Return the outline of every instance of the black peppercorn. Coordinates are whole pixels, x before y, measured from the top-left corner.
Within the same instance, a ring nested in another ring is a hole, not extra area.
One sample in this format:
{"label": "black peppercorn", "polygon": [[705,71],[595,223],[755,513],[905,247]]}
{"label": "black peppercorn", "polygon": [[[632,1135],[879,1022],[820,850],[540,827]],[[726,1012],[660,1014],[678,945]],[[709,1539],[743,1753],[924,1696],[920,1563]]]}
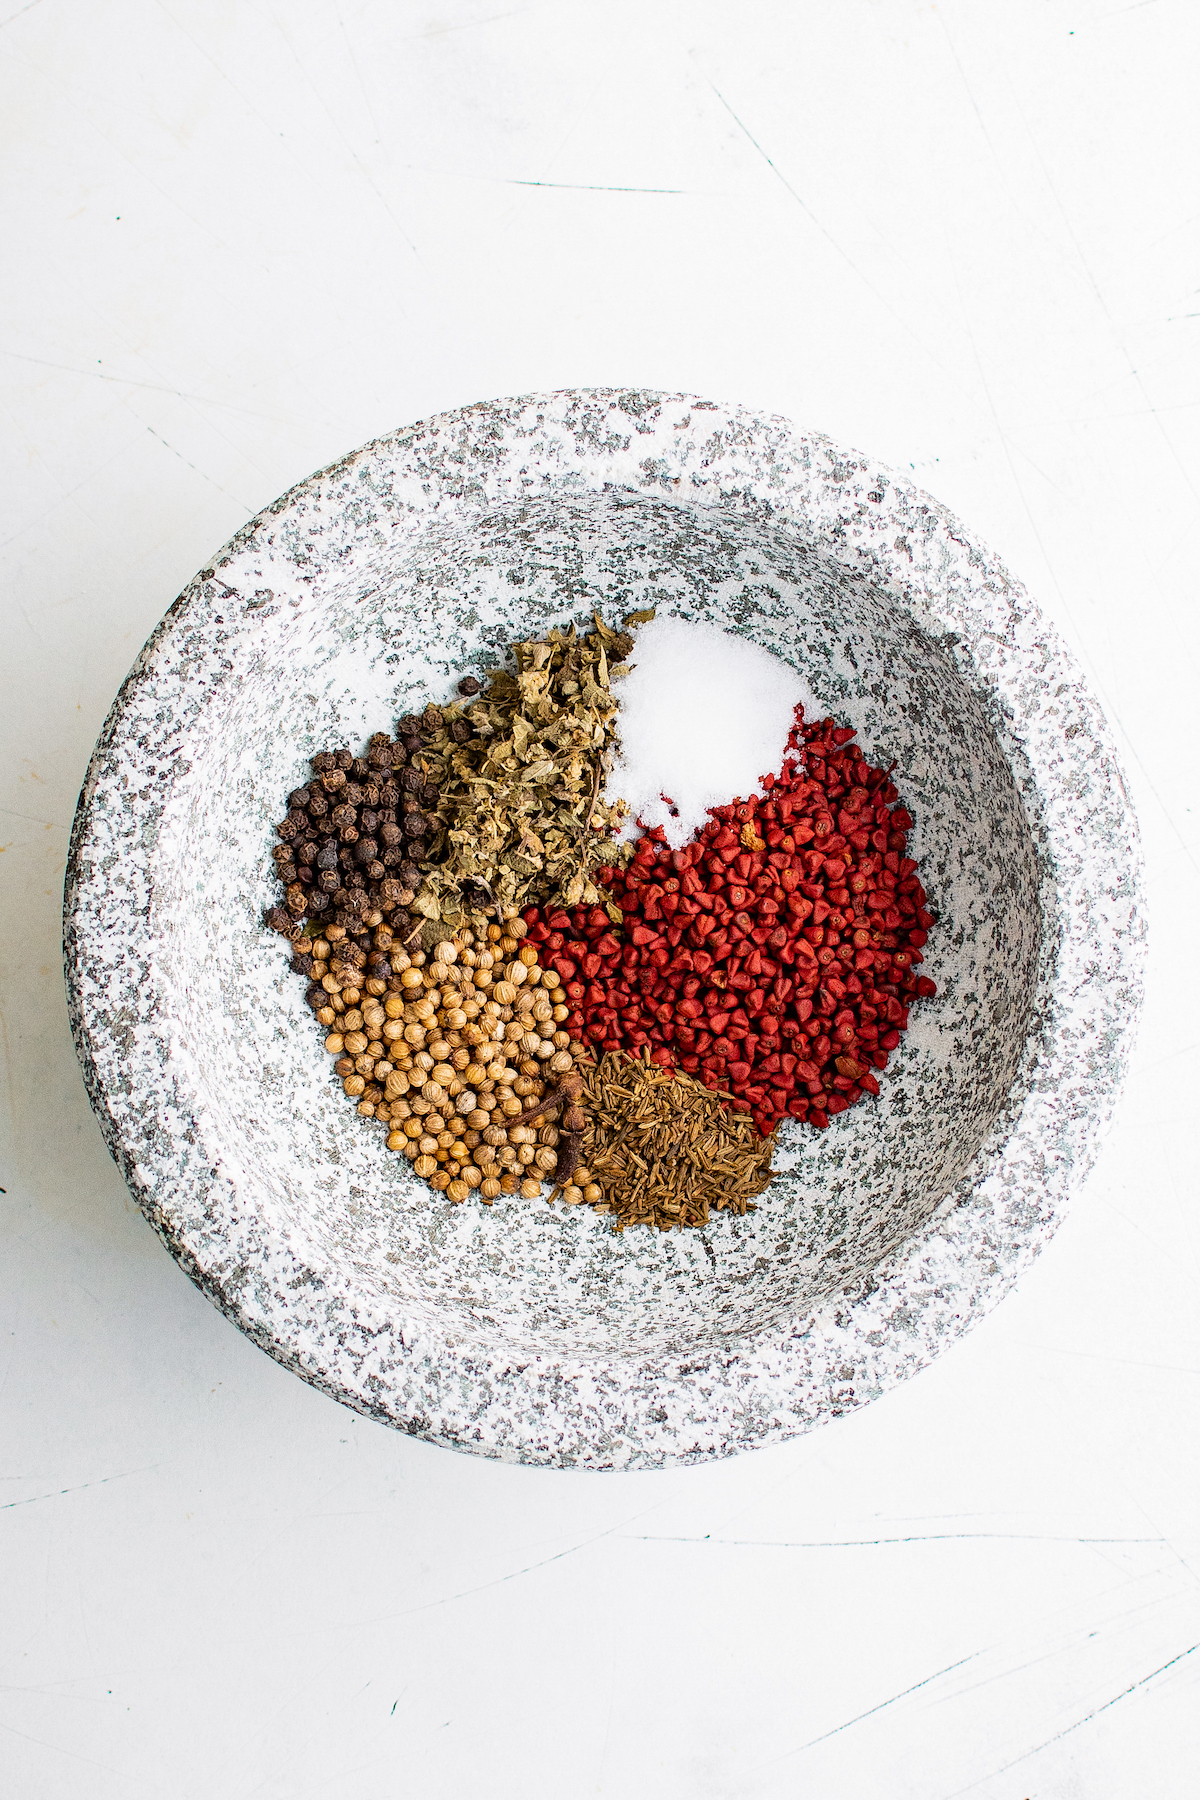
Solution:
{"label": "black peppercorn", "polygon": [[477,678],[471,675],[467,675],[458,682],[458,691],[465,696],[470,697],[478,694],[481,690],[481,683]]}

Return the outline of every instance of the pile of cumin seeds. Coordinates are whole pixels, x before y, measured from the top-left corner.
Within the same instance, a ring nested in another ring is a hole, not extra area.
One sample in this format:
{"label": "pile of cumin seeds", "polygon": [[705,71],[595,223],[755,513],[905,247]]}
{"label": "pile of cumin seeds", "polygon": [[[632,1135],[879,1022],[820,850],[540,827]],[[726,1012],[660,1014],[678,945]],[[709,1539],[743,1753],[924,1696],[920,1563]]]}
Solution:
{"label": "pile of cumin seeds", "polygon": [[775,1136],[762,1137],[749,1115],[722,1104],[729,1099],[704,1086],[682,1071],[667,1071],[645,1060],[614,1050],[595,1062],[579,1060],[576,1071],[585,1083],[581,1103],[590,1117],[582,1145],[584,1162],[605,1196],[596,1209],[613,1213],[615,1230],[642,1223],[663,1230],[706,1225],[712,1210],[744,1214],[770,1182]]}

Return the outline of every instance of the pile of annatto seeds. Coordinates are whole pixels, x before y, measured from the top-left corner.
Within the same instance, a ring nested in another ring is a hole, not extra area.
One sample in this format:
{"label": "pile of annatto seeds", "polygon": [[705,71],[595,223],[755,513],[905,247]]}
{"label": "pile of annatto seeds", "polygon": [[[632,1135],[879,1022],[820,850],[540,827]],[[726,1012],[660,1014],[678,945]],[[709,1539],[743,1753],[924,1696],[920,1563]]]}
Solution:
{"label": "pile of annatto seeds", "polygon": [[[715,806],[691,842],[673,850],[660,826],[644,832],[633,846],[612,842],[599,865],[588,832],[617,830],[622,803],[596,808],[618,741],[611,725],[574,724],[536,682],[525,692],[496,685],[514,722],[506,738],[491,715],[450,708],[456,743],[491,732],[497,768],[513,769],[511,745],[532,761],[539,728],[570,754],[568,729],[596,733],[594,782],[545,783],[545,801],[526,802],[521,882],[553,892],[571,878],[567,844],[577,815],[580,864],[601,904],[497,906],[483,928],[479,879],[455,909],[451,868],[479,866],[458,794],[439,793],[441,710],[403,716],[395,741],[378,732],[361,759],[340,748],[314,756],[312,781],[292,794],[273,857],[285,894],[266,921],[289,940],[345,1095],[363,1119],[385,1127],[388,1147],[452,1202],[542,1193],[611,1214],[615,1225],[704,1225],[710,1209],[743,1211],[767,1183],[776,1130],[788,1118],[820,1128],[878,1088],[916,999],[935,996],[935,983],[916,973],[933,919],[907,847],[912,821],[887,770],[868,764],[851,731],[829,718],[806,722],[798,705],[780,771],[760,777],[761,793]],[[562,660],[566,640],[555,634],[545,657]],[[542,865],[530,845],[558,844]]]}
{"label": "pile of annatto seeds", "polygon": [[933,920],[906,845],[912,822],[887,771],[868,765],[849,730],[828,719],[805,725],[798,710],[783,771],[762,777],[763,795],[719,806],[693,844],[671,851],[660,828],[641,837],[631,866],[600,871],[623,915],[619,930],[601,908],[523,915],[540,954],[558,973],[571,1006],[567,1029],[583,1034],[597,1050],[649,1048],[650,1060],[666,1068],[677,1066],[740,1100],[765,1136],[787,1115],[819,1127],[879,1087],[878,1078],[907,1027],[912,999],[936,994],[935,983],[914,973]]}

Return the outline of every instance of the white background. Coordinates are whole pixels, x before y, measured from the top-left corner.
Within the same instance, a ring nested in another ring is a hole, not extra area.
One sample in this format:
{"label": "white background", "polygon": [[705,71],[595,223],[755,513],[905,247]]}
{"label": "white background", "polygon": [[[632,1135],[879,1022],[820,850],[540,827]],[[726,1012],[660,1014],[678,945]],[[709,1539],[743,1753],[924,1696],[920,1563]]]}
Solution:
{"label": "white background", "polygon": [[[534,0],[0,0],[0,359],[3,643],[4,1341],[0,1611],[0,1786],[17,1800],[395,1800],[794,1800],[1172,1800],[1195,1793],[1200,1642],[1197,1422],[1197,530],[1200,507],[1200,18],[1194,0],[727,0]],[[311,470],[403,422],[480,398],[589,382],[677,388],[783,413],[914,472],[1024,578],[1085,664],[1119,737],[1144,831],[1153,947],[1140,1047],[1114,1130],[1070,1220],[1017,1293],[937,1365],[870,1408],[789,1446],[708,1468],[611,1477],[501,1467],[404,1439],[321,1398],[249,1345],[192,1289],[132,1206],[90,1116],[67,1031],[58,946],[67,829],[93,741],[135,653],[185,580],[247,518]]]}

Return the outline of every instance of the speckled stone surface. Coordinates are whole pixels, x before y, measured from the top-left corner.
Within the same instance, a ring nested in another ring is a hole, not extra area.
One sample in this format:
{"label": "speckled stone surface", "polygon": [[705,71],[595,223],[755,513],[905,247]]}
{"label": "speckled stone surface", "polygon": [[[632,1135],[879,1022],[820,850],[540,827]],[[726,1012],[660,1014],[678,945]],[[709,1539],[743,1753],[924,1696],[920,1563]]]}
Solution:
{"label": "speckled stone surface", "polygon": [[[187,587],[141,655],[107,721],[78,806],[67,876],[66,961],[73,1027],[93,1106],[137,1202],[191,1277],[238,1326],[287,1366],[358,1410],[433,1440],[512,1460],[603,1468],[698,1460],[782,1439],[866,1402],[919,1368],[1000,1299],[1047,1240],[1088,1168],[1122,1080],[1141,997],[1137,829],[1101,709],[1026,593],[945,509],[891,471],[784,422],[679,396],[579,391],[481,405],[395,433],[302,484],[256,519]],[[452,1208],[418,1184],[345,1103],[281,941],[261,927],[273,826],[315,749],[336,738],[355,743],[493,658],[506,641],[600,607],[611,617],[647,604],[742,632],[796,664],[828,708],[856,725],[872,760],[896,761],[924,882],[942,919],[924,952],[940,998],[919,1006],[878,1101],[840,1116],[826,1133],[787,1127],[775,1182],[754,1215],[718,1218],[702,1233],[613,1235],[602,1217],[517,1199]]]}

